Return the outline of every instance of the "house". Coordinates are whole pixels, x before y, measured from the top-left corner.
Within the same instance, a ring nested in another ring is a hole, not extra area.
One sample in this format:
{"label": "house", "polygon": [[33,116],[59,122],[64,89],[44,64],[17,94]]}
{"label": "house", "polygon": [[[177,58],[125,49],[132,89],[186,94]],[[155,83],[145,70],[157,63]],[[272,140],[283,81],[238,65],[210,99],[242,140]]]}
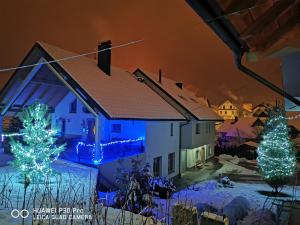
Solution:
{"label": "house", "polygon": [[237,117],[239,117],[239,111],[238,109],[231,101],[227,100],[224,103],[218,106],[218,112],[219,116],[221,116],[224,120],[228,120],[235,119]]}
{"label": "house", "polygon": [[256,140],[263,129],[264,123],[260,118],[250,117],[244,117],[237,120],[226,120],[220,127],[217,131],[219,143],[220,146],[228,147],[232,147],[234,146],[236,147],[244,143],[244,142]]}
{"label": "house", "polygon": [[67,148],[59,157],[63,159],[99,168],[99,172],[106,183],[113,182],[116,169],[122,167],[126,168],[131,167],[131,159],[138,157],[145,163],[150,163],[154,176],[164,176],[173,177],[178,175],[180,171],[179,157],[180,131],[181,122],[186,121],[185,117],[161,97],[153,91],[143,82],[139,82],[133,74],[122,69],[110,65],[111,50],[99,51],[103,49],[107,49],[111,46],[111,42],[104,42],[99,45],[98,61],[85,57],[68,60],[52,61],[76,55],[76,54],[45,43],[38,42],[32,48],[23,61],[20,66],[34,64],[35,66],[16,70],[0,93],[0,101],[1,121],[8,117],[19,117],[22,109],[37,100],[48,105],[51,118],[51,127],[58,129],[58,136],[60,141],[67,143]]}
{"label": "house", "polygon": [[197,98],[193,93],[184,88],[183,83],[172,80],[163,76],[161,70],[158,75],[138,69],[134,72],[138,80],[139,80],[148,86],[185,117],[187,121],[180,123],[180,156],[181,172],[183,172],[187,169],[193,167],[206,161],[214,155],[214,148],[216,139],[215,132],[215,123],[223,120],[208,106],[207,102]]}
{"label": "house", "polygon": [[268,116],[268,111],[271,105],[269,104],[261,103],[257,105],[253,108],[252,112],[252,116],[254,117],[261,118],[259,119],[265,120]]}

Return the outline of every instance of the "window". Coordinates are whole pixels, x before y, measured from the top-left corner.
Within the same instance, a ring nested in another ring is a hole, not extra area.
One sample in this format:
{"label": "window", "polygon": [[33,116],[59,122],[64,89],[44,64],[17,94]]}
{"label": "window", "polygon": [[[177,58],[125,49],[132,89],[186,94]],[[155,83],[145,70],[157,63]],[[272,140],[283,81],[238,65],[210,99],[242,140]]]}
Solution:
{"label": "window", "polygon": [[161,167],[162,157],[160,156],[161,157],[157,157],[153,159],[153,176],[156,177],[161,176]]}
{"label": "window", "polygon": [[70,103],[69,109],[69,113],[76,113],[77,111],[77,99],[76,99]]}
{"label": "window", "polygon": [[198,123],[196,125],[196,134],[200,134],[201,130],[201,125],[202,124]]}
{"label": "window", "polygon": [[206,133],[210,133],[209,132],[210,127],[209,129],[209,123],[206,123]]}
{"label": "window", "polygon": [[223,105],[223,109],[225,109],[225,105]]}
{"label": "window", "polygon": [[225,116],[227,113],[227,111],[225,111]]}
{"label": "window", "polygon": [[111,128],[111,132],[114,133],[121,133],[121,124],[112,124]]}
{"label": "window", "polygon": [[173,128],[173,123],[171,123],[170,126],[170,136],[173,136],[173,132],[174,126]]}
{"label": "window", "polygon": [[232,109],[232,105],[230,105],[230,109]]}
{"label": "window", "polygon": [[175,172],[175,153],[170,153],[168,156],[168,174],[172,174],[171,173]]}

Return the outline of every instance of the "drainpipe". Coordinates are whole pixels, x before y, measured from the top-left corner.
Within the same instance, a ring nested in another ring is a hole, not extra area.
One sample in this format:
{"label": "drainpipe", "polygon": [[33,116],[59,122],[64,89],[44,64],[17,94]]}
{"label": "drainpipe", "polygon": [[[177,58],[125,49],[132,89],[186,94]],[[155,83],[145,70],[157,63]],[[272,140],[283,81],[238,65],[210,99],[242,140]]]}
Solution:
{"label": "drainpipe", "polygon": [[183,127],[189,124],[190,122],[191,121],[187,121],[189,122],[181,123],[179,129],[180,127],[179,134],[179,178],[181,178],[181,154],[182,144],[181,140],[182,134],[182,127]]}
{"label": "drainpipe", "polygon": [[289,100],[295,104],[299,106],[300,106],[300,101],[291,95],[264,78],[259,75],[242,64],[242,57],[244,53],[244,52],[240,53],[235,53],[235,62],[238,69],[247,75],[253,78],[264,85],[268,87],[275,92]]}

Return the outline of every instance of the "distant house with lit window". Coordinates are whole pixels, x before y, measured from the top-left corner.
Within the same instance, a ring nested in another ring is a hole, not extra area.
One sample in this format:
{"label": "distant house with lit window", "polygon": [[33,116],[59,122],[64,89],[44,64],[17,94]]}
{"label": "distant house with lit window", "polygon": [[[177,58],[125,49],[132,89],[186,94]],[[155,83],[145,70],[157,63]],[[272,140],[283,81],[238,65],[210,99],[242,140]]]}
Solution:
{"label": "distant house with lit window", "polygon": [[[49,106],[49,113],[51,117],[51,126],[57,128],[59,141],[67,143],[67,149],[61,153],[60,158],[82,164],[98,167],[104,182],[113,182],[116,169],[121,167],[126,168],[131,167],[131,159],[138,156],[143,162],[151,164],[154,176],[164,176],[173,177],[179,174],[179,169],[180,122],[187,121],[185,117],[144,83],[138,81],[133,74],[110,65],[110,50],[99,52],[98,61],[85,57],[69,60],[49,63],[45,62],[72,56],[77,54],[46,44],[38,42],[33,47],[20,65],[36,64],[36,66],[18,70],[14,73],[0,93],[0,108],[2,120],[13,117],[19,117],[22,108],[32,104],[36,99]],[[99,49],[110,48],[110,42],[106,42],[99,45]]]}
{"label": "distant house with lit window", "polygon": [[239,111],[238,109],[231,101],[227,100],[224,103],[218,106],[218,112],[219,116],[220,116],[225,120],[229,120],[234,119],[239,117]]}
{"label": "distant house with lit window", "polygon": [[181,122],[179,126],[180,144],[180,148],[179,161],[181,165],[180,169],[180,173],[199,164],[206,162],[209,159],[214,156],[214,148],[216,139],[215,130],[215,123],[224,120],[216,114],[209,106],[209,105],[202,100],[196,97],[195,94],[185,89],[182,83],[169,79],[162,75],[161,70],[158,75],[138,69],[134,73],[139,81],[147,85],[173,107],[184,116],[187,121],[185,122]]}

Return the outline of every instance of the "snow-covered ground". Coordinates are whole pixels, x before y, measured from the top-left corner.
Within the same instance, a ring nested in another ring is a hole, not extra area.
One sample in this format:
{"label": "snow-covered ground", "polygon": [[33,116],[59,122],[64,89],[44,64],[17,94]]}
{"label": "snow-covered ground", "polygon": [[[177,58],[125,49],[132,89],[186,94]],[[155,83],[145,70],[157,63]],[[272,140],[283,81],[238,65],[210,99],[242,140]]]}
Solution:
{"label": "snow-covered ground", "polygon": [[[25,220],[25,224],[31,224],[33,208],[42,210],[37,214],[41,217],[44,217],[45,224],[48,224],[48,218],[51,218],[52,222],[60,220],[62,224],[70,224],[71,222],[66,223],[67,219],[71,214],[63,210],[75,210],[73,224],[91,224],[88,222],[84,222],[86,218],[91,219],[92,213],[88,206],[93,204],[91,202],[94,191],[97,178],[97,169],[95,169],[66,161],[62,160],[57,160],[52,164],[53,174],[49,188],[42,184],[30,184],[27,191],[26,204],[26,208],[29,212],[29,216]],[[2,164],[6,166],[0,167],[0,225],[20,225],[22,220],[19,217],[14,219],[11,215],[12,209],[21,209],[23,200],[24,186],[21,178],[14,168],[9,165]],[[102,206],[98,204],[98,209],[97,214],[101,221],[100,224],[110,224],[121,225],[125,224],[136,225],[149,225],[156,224],[161,225],[161,222],[125,211]],[[60,217],[58,212],[46,213],[42,211],[47,209],[56,210],[61,210]],[[36,187],[40,188],[38,194],[34,195]],[[36,196],[35,207],[33,204],[33,196]],[[42,194],[51,195],[45,198]],[[17,216],[17,211],[13,216]],[[103,218],[107,218],[105,223]]]}

